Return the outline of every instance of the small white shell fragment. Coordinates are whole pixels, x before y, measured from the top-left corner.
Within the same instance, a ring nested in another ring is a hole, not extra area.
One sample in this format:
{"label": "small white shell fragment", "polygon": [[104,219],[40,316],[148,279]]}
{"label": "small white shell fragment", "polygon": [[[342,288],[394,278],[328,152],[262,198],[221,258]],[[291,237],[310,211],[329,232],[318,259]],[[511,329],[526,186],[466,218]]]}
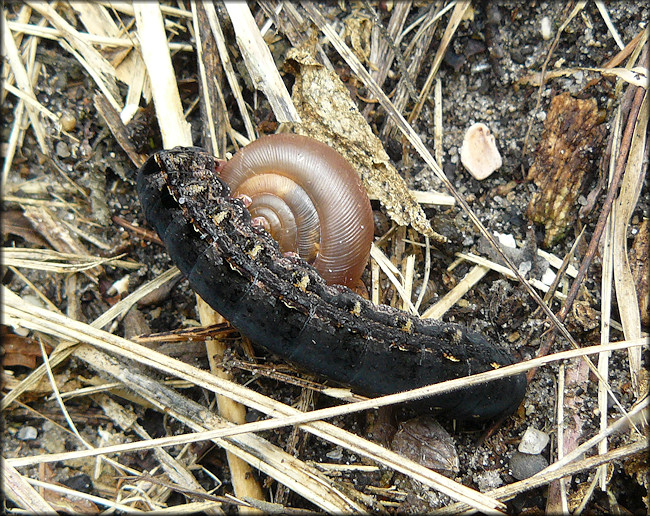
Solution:
{"label": "small white shell fragment", "polygon": [[502,246],[511,248],[516,249],[517,247],[515,239],[512,234],[505,234],[497,232],[493,232],[494,236],[496,236]]}
{"label": "small white shell fragment", "polygon": [[529,426],[525,432],[518,447],[518,451],[522,453],[533,454],[533,455],[541,453],[549,442],[549,438],[548,434]]}
{"label": "small white shell fragment", "polygon": [[466,131],[460,151],[461,162],[474,178],[478,180],[482,180],[488,177],[496,170],[502,166],[502,159],[496,144],[495,137],[491,133],[488,127],[482,123],[475,123]]}
{"label": "small white shell fragment", "polygon": [[107,295],[113,295],[117,294],[121,295],[128,291],[130,275],[127,275],[120,279],[116,281],[111,285],[107,291]]}
{"label": "small white shell fragment", "polygon": [[540,27],[540,31],[542,38],[546,41],[550,40],[553,34],[552,29],[550,17],[546,16],[541,19]]}
{"label": "small white shell fragment", "polygon": [[541,279],[542,283],[543,283],[548,286],[551,286],[555,280],[556,276],[556,274],[549,268],[548,268]]}

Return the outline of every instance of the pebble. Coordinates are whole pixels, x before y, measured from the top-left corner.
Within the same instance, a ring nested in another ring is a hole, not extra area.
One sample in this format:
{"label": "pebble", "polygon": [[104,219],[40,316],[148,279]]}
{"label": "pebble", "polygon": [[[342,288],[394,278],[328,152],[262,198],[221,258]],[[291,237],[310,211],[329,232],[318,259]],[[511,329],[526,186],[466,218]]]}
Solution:
{"label": "pebble", "polygon": [[86,493],[91,493],[93,489],[92,479],[86,474],[79,474],[63,480],[62,479],[62,483],[71,489],[81,492]]}
{"label": "pebble", "polygon": [[492,233],[498,238],[499,242],[502,246],[514,249],[518,248],[517,247],[516,242],[514,236],[511,234],[504,234],[496,232]]}
{"label": "pebble", "polygon": [[341,460],[343,456],[342,448],[338,445],[335,449],[327,453],[326,452],[326,457],[332,460]]}
{"label": "pebble", "polygon": [[70,152],[69,147],[66,142],[60,141],[56,144],[56,153],[58,157],[62,158],[66,158],[70,156]]}
{"label": "pebble", "polygon": [[546,41],[550,40],[553,35],[553,32],[550,17],[546,16],[541,19],[540,27],[540,31],[542,38]]}
{"label": "pebble", "polygon": [[548,466],[548,461],[541,455],[533,455],[519,452],[515,452],[510,460],[510,469],[513,477],[518,480],[523,480],[534,475]]}
{"label": "pebble", "polygon": [[549,435],[531,426],[529,426],[525,432],[518,447],[518,451],[522,453],[533,454],[538,454],[542,452],[549,442]]}
{"label": "pebble", "polygon": [[109,287],[107,291],[107,295],[112,296],[116,294],[121,295],[127,292],[129,288],[130,275],[128,274],[123,277],[117,280]]}
{"label": "pebble", "polygon": [[524,261],[520,263],[518,268],[518,272],[524,277],[531,271],[532,267],[532,263],[529,259],[528,261]]}
{"label": "pebble", "polygon": [[24,426],[19,429],[16,435],[17,438],[24,441],[37,439],[38,433],[35,427],[29,426]]}
{"label": "pebble", "polygon": [[76,118],[69,112],[66,112],[61,115],[60,120],[61,126],[64,131],[69,132],[75,129],[77,122]]}

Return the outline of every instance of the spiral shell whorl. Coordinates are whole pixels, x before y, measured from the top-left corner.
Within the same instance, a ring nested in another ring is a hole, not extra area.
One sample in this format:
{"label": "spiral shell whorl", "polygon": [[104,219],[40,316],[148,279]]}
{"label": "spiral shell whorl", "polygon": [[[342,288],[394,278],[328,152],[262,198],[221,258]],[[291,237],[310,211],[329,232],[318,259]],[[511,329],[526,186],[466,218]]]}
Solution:
{"label": "spiral shell whorl", "polygon": [[263,137],[242,148],[226,165],[221,174],[224,181],[230,185],[233,195],[246,194],[253,200],[249,208],[252,215],[267,218],[272,234],[283,251],[294,251],[314,266],[329,284],[352,285],[358,281],[367,262],[374,232],[372,213],[367,195],[356,173],[343,157],[325,144],[304,136],[283,134]]}

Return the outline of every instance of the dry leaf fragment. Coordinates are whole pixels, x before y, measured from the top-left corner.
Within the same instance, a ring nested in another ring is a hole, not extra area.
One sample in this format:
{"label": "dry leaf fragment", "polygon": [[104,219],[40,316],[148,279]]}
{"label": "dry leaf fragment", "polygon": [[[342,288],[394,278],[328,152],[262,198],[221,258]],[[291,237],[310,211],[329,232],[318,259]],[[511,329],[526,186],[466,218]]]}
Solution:
{"label": "dry leaf fragment", "polygon": [[[59,511],[65,513],[90,514],[98,514],[100,511],[96,504],[90,500],[69,494],[63,494],[46,489],[44,492],[44,499]],[[54,485],[61,486],[60,482],[55,482]]]}
{"label": "dry leaf fragment", "polygon": [[[2,367],[24,366],[30,369],[35,369],[38,363],[40,363],[42,354],[41,349],[38,343],[30,337],[24,337],[13,332],[8,326],[0,325],[0,334],[2,338],[3,346]],[[52,348],[45,342],[45,348],[47,353],[51,352]]]}
{"label": "dry leaf fragment", "polygon": [[372,27],[372,23],[370,19],[359,12],[355,11],[344,20],[345,31],[345,35],[349,36],[352,49],[360,61],[365,64],[369,62],[370,50],[370,42]]}
{"label": "dry leaf fragment", "polygon": [[649,251],[650,247],[650,224],[648,219],[644,219],[638,228],[638,232],[634,240],[628,256],[629,263],[636,288],[642,326],[646,327],[650,327],[650,287],[648,279],[650,275]]}
{"label": "dry leaf fragment", "polygon": [[14,209],[3,212],[2,237],[5,241],[10,234],[21,237],[27,242],[36,246],[45,247],[47,246],[47,242],[34,228],[24,214],[22,210],[12,210]]}
{"label": "dry leaf fragment", "polygon": [[545,227],[544,247],[548,247],[561,238],[565,232],[575,221],[577,212],[575,203],[590,182],[595,168],[596,159],[600,153],[600,144],[605,134],[595,99],[583,100],[575,99],[565,92],[553,98],[546,118],[545,129],[537,151],[536,159],[528,174],[528,180],[534,182],[540,188],[530,201],[528,208],[528,215],[532,221]]}
{"label": "dry leaf fragment", "polygon": [[447,431],[434,419],[430,416],[421,416],[399,424],[399,428],[392,441],[391,448],[395,451],[430,469],[452,477],[459,471],[459,460],[454,441]]}
{"label": "dry leaf fragment", "polygon": [[482,180],[488,177],[496,170],[502,166],[502,159],[496,144],[495,138],[486,125],[482,123],[475,123],[466,131],[460,151],[461,162],[474,178],[478,180]]}
{"label": "dry leaf fragment", "polygon": [[328,144],[344,156],[358,172],[370,197],[379,199],[393,221],[402,226],[412,225],[421,234],[431,236],[441,241],[447,240],[434,232],[420,206],[409,192],[406,184],[393,166],[381,142],[375,135],[351,98],[348,90],[337,75],[316,62],[308,50],[293,49],[288,53],[287,66],[296,77],[292,95],[292,99],[303,122],[293,126],[296,133],[311,137]]}

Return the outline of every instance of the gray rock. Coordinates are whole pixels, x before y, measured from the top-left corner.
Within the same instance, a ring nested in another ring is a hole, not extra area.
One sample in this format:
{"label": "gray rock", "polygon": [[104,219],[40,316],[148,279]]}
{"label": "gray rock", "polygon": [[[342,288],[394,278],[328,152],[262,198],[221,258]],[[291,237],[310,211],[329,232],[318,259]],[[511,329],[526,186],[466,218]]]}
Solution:
{"label": "gray rock", "polygon": [[16,435],[17,438],[24,441],[37,439],[38,433],[35,427],[29,426],[22,426],[18,431]]}
{"label": "gray rock", "polygon": [[63,142],[64,141],[59,141],[56,145],[56,152],[57,156],[62,158],[66,158],[70,156],[70,151],[68,146],[67,143]]}
{"label": "gray rock", "polygon": [[542,470],[548,466],[548,461],[542,455],[533,455],[519,452],[515,452],[510,460],[510,467],[512,476],[518,480],[522,480],[530,477]]}

